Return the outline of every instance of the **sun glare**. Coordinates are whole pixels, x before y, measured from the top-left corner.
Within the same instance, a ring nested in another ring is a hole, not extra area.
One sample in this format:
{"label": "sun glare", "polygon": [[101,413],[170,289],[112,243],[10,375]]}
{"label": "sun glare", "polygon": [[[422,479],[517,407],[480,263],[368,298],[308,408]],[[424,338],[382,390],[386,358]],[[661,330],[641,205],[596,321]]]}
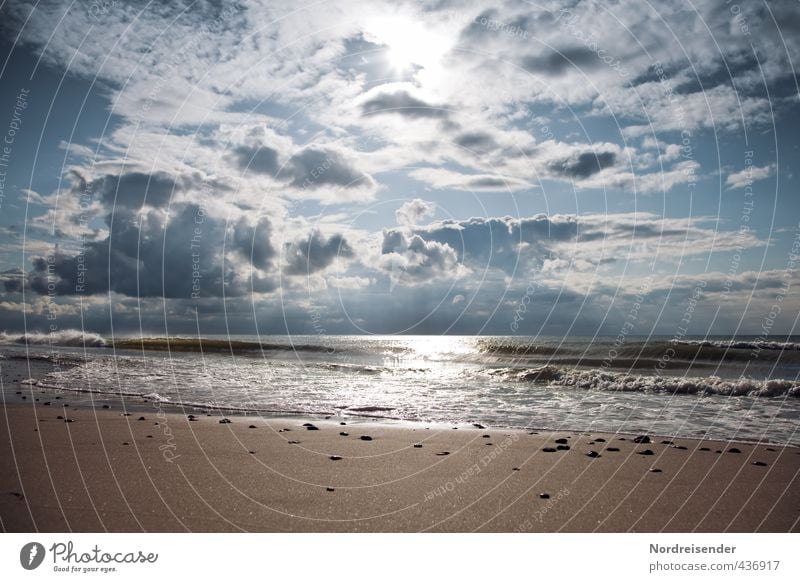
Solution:
{"label": "sun glare", "polygon": [[374,19],[370,24],[367,32],[377,42],[387,47],[387,55],[390,66],[396,71],[401,72],[416,66],[428,69],[435,67],[449,48],[449,42],[446,37],[427,28],[423,24],[409,18],[401,17],[384,17]]}

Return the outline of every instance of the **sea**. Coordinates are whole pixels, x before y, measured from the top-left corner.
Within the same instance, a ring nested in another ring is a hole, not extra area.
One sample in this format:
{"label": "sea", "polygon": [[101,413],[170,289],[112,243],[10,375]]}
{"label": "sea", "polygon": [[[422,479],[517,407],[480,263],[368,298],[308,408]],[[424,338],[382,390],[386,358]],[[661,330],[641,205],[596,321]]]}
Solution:
{"label": "sea", "polygon": [[80,392],[93,397],[140,397],[168,405],[276,416],[292,415],[346,417],[549,430],[596,431],[766,442],[800,445],[800,336],[768,341],[758,337],[702,337],[675,339],[660,337],[616,337],[396,336],[306,336],[108,337],[74,330],[49,334],[0,334],[0,358],[26,358],[50,360],[54,368],[43,378],[26,381],[42,388]]}

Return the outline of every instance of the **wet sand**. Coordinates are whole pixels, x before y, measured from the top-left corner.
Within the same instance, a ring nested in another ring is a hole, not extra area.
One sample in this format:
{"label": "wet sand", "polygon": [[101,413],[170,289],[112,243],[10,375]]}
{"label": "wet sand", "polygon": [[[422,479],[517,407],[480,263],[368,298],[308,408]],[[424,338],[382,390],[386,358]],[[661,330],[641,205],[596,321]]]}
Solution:
{"label": "wet sand", "polygon": [[794,447],[650,437],[650,443],[635,443],[635,435],[487,429],[345,419],[262,418],[161,410],[157,404],[138,401],[127,410],[122,401],[93,403],[19,384],[20,375],[5,375],[4,404],[0,420],[0,522],[3,531],[332,531],[336,532],[375,531],[713,532],[800,531],[800,450]]}

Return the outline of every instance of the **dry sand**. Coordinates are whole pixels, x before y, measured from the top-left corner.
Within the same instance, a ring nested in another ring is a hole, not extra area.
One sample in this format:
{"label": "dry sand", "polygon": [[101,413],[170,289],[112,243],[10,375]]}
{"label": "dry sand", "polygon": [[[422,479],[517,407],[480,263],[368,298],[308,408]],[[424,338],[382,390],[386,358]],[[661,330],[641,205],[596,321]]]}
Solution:
{"label": "dry sand", "polygon": [[[564,432],[492,430],[337,419],[262,418],[210,416],[194,410],[197,420],[138,401],[125,417],[122,401],[92,404],[17,384],[20,374],[4,382],[5,403],[0,420],[0,523],[4,531],[490,531],[786,532],[800,530],[800,452],[795,447],[676,439],[673,444],[651,435],[651,443],[635,444],[632,435]],[[555,439],[565,439],[568,450],[545,451],[559,446]],[[318,431],[302,426],[313,422]]]}

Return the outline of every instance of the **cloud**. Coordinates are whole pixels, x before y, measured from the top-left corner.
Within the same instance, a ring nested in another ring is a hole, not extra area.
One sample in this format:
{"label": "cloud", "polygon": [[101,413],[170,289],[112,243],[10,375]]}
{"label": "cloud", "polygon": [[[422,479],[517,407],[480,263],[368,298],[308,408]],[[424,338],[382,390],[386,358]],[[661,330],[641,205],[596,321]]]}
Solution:
{"label": "cloud", "polygon": [[509,176],[486,174],[464,174],[440,168],[422,168],[409,172],[410,177],[426,183],[437,189],[452,189],[462,191],[483,191],[487,192],[506,191],[519,191],[534,188],[535,185],[525,180]]}
{"label": "cloud", "polygon": [[458,256],[455,250],[447,244],[434,241],[427,241],[415,234],[408,237],[400,232],[394,239],[391,252],[385,253],[381,259],[381,267],[389,274],[392,281],[400,282],[411,285],[425,284],[444,278],[457,278],[469,272],[459,262]]}
{"label": "cloud", "polygon": [[449,115],[448,109],[433,105],[411,95],[407,90],[396,90],[391,92],[382,92],[370,97],[363,102],[361,108],[364,116],[394,114],[413,119],[427,118],[432,119],[446,119]]}
{"label": "cloud", "polygon": [[773,164],[761,167],[753,166],[749,166],[742,171],[729,174],[726,179],[726,185],[731,189],[743,188],[751,185],[755,182],[769,178],[775,174],[776,166]]}
{"label": "cloud", "polygon": [[395,211],[395,217],[398,224],[404,226],[413,226],[417,224],[424,218],[433,216],[436,204],[417,198],[403,204],[400,208]]}
{"label": "cloud", "polygon": [[316,228],[305,238],[288,244],[285,252],[287,265],[286,272],[291,275],[309,275],[325,269],[334,263],[337,258],[347,259],[354,257],[354,250],[341,234],[334,234],[326,239]]}

